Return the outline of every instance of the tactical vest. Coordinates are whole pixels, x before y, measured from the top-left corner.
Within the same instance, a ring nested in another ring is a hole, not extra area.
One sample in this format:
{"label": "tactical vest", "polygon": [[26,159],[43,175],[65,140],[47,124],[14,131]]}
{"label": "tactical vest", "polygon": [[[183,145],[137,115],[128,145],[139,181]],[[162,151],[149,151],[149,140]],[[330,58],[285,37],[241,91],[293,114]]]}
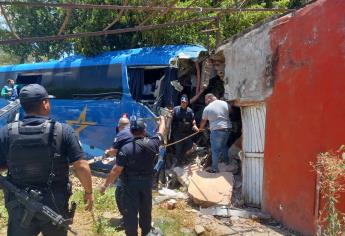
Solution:
{"label": "tactical vest", "polygon": [[[134,152],[132,157],[128,159],[128,165],[125,167],[123,176],[126,177],[132,177],[143,176],[152,177],[153,173],[153,163],[157,153],[148,145],[149,139],[147,138],[140,138],[132,141],[133,145],[132,150]],[[141,152],[139,154],[137,151],[139,146],[141,148]],[[124,181],[127,179],[123,179]]]}
{"label": "tactical vest", "polygon": [[188,107],[186,111],[182,111],[181,112],[181,107],[179,111],[177,114],[176,113],[172,123],[172,132],[174,133],[187,134],[192,133],[193,122],[193,118],[191,113],[190,112],[186,112],[188,111]]}
{"label": "tactical vest", "polygon": [[62,125],[50,120],[48,120],[37,126],[24,125],[24,122],[15,122],[8,125],[9,135],[9,150],[7,160],[9,176],[13,183],[19,186],[34,186],[38,187],[49,186],[53,183],[67,183],[69,171],[67,158],[61,155]]}

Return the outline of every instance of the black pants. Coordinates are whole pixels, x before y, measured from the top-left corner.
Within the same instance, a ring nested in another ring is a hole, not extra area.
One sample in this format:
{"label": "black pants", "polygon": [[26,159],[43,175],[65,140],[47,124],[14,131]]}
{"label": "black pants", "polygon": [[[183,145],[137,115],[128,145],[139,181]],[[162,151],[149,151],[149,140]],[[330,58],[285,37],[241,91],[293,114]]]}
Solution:
{"label": "black pants", "polygon": [[138,236],[138,213],[139,215],[139,225],[142,232],[142,236],[146,235],[150,232],[151,228],[151,224],[152,218],[151,214],[152,212],[152,177],[147,177],[145,178],[129,179],[123,183],[123,190],[124,216],[124,220],[126,236]]}
{"label": "black pants", "polygon": [[117,185],[115,192],[115,198],[117,206],[117,207],[119,211],[122,216],[124,215],[124,211],[123,196],[122,198],[123,194],[123,186],[121,185]]}
{"label": "black pants", "polygon": [[[21,221],[24,215],[25,209],[22,205],[18,205],[14,207],[9,207],[9,203],[15,200],[14,196],[10,194],[6,194],[6,205],[8,212],[9,217],[8,222],[8,229],[7,236],[37,236],[41,232],[45,236],[67,236],[67,230],[53,225],[47,220],[40,217],[39,218],[35,216],[28,227],[21,227]],[[42,203],[61,215],[66,219],[68,215],[68,200],[69,196],[66,189],[57,189],[52,191],[54,196],[53,198],[50,191],[44,192],[43,197]]]}
{"label": "black pants", "polygon": [[[181,163],[185,160],[185,156],[186,152],[190,150],[193,146],[193,140],[190,138],[187,139],[178,143],[174,145],[175,149],[175,156],[178,165],[183,164]],[[175,135],[173,141],[174,139],[174,142],[182,139],[189,135],[190,134],[187,134],[183,135]]]}

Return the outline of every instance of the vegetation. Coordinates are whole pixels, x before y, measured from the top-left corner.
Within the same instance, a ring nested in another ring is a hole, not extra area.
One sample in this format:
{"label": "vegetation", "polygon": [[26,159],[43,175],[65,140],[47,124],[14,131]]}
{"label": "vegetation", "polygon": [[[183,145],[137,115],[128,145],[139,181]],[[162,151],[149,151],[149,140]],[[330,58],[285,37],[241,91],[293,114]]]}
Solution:
{"label": "vegetation", "polygon": [[313,168],[317,173],[319,181],[319,185],[322,198],[324,201],[319,216],[319,226],[321,229],[323,235],[332,236],[336,236],[345,234],[345,214],[341,213],[337,208],[337,204],[339,200],[341,192],[345,192],[345,144],[336,151],[332,151],[319,154],[316,164],[312,164]]}
{"label": "vegetation", "polygon": [[[97,235],[102,236],[111,236],[109,235],[121,236],[125,235],[123,228],[117,227],[119,215],[114,196],[114,188],[108,188],[104,195],[102,195],[97,191],[95,191],[95,199],[93,213],[91,214],[83,210],[83,191],[81,190],[74,191],[71,200],[76,202],[78,207],[72,228],[76,230],[80,235],[91,236]],[[178,202],[177,207],[172,210],[167,210],[164,205],[153,208],[153,217],[154,225],[160,228],[165,235],[176,236],[181,236],[194,235],[187,232],[183,233],[180,229],[189,229],[191,233],[193,231],[195,220],[195,213],[188,212],[185,210],[189,208],[185,202]],[[1,229],[5,229],[7,224],[7,212],[4,206],[3,193],[4,192],[0,191],[0,236],[4,233]]]}
{"label": "vegetation", "polygon": [[4,205],[4,197],[3,192],[4,191],[0,190],[0,229],[4,228],[7,224],[7,222],[8,216],[7,211]]}
{"label": "vegetation", "polygon": [[[95,55],[105,51],[138,47],[167,44],[187,43],[198,44],[214,48],[216,41],[215,33],[211,32],[209,37],[202,30],[219,28],[221,39],[225,39],[260,21],[277,13],[273,12],[239,12],[220,16],[220,27],[214,22],[204,22],[195,24],[142,32],[138,32],[98,37],[81,38],[62,41],[56,41],[6,46],[2,46],[4,52],[18,58],[20,62],[37,61],[44,61],[50,59],[56,59],[74,53],[79,53],[87,55]],[[34,8],[10,6],[5,6],[5,12],[17,34],[21,37],[56,35],[64,21],[67,11],[60,8]],[[94,10],[73,9],[63,34],[70,34],[80,32],[101,31],[119,16],[119,12],[111,10]],[[215,16],[215,13],[183,13],[170,11],[166,14],[148,12],[126,11],[120,18],[118,22],[108,29],[115,29],[133,27],[147,19],[146,25],[178,21],[195,18],[211,16]],[[308,0],[250,0],[240,7],[252,8],[275,7],[299,7]],[[236,0],[181,0],[175,5],[181,7],[195,6],[206,7],[233,7],[244,1]],[[161,5],[170,6],[173,1],[147,0],[129,0],[128,5]],[[79,0],[74,3],[105,4],[113,4],[122,5],[124,0]],[[8,27],[2,26],[0,30],[0,39],[14,38]],[[69,0],[57,0],[53,2],[63,3],[70,2]],[[36,2],[36,0],[28,0],[28,2]],[[42,2],[51,2],[53,1],[42,0]]]}

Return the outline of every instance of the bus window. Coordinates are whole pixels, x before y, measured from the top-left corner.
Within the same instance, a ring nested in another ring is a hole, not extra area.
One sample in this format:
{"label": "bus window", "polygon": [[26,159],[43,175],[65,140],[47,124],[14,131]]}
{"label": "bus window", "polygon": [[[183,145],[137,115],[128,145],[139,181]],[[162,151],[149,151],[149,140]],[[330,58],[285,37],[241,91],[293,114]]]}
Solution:
{"label": "bus window", "polygon": [[121,64],[113,64],[111,65],[88,66],[84,67],[62,68],[56,68],[49,70],[41,70],[42,78],[42,84],[47,90],[51,94],[55,96],[59,99],[84,98],[121,98],[122,94],[122,79]]}
{"label": "bus window", "polygon": [[25,85],[30,84],[40,84],[42,79],[42,75],[41,74],[29,73],[21,73],[17,76],[16,83],[17,84]]}
{"label": "bus window", "polygon": [[162,82],[165,76],[165,68],[159,67],[160,68],[151,67],[153,68],[147,67],[132,67],[127,70],[128,74],[130,91],[133,98],[138,101],[146,103],[153,103],[159,98],[162,87]]}

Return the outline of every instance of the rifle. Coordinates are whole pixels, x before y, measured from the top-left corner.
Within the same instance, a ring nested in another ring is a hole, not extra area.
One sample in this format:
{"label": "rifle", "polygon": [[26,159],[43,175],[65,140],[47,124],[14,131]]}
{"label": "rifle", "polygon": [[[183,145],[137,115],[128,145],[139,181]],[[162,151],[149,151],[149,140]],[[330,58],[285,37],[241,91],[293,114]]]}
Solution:
{"label": "rifle", "polygon": [[[43,217],[44,219],[48,219],[52,224],[58,227],[62,227],[68,230],[75,235],[77,235],[77,233],[73,231],[69,225],[72,223],[72,219],[65,219],[60,215],[47,206],[42,204],[38,200],[40,197],[40,191],[30,190],[29,192],[20,189],[7,180],[4,176],[0,175],[0,185],[5,189],[14,195],[17,201],[25,207],[24,215],[21,221],[21,227],[25,227],[29,226],[34,216],[38,215]],[[72,213],[69,214],[73,216],[75,211],[76,205],[72,203]]]}

